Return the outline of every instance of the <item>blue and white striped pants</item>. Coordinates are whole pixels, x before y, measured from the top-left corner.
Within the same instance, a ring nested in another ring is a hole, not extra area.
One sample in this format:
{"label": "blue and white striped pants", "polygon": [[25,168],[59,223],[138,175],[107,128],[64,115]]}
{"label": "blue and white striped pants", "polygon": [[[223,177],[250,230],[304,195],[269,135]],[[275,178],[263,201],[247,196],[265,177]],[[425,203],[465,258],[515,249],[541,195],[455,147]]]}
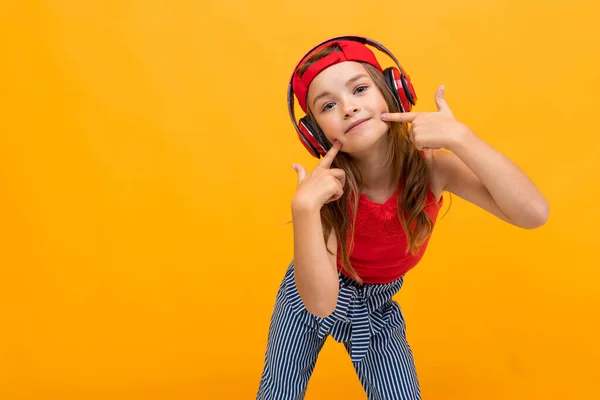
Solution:
{"label": "blue and white striped pants", "polygon": [[407,343],[404,319],[399,306],[392,298],[401,289],[403,278],[387,284],[358,285],[355,281],[343,275],[339,275],[340,288],[336,310],[326,318],[315,317],[306,310],[295,285],[292,261],[279,288],[269,330],[264,366],[257,394],[257,400],[296,400],[303,399],[319,353],[328,335],[344,345],[350,356],[354,367],[369,400],[390,400],[394,399],[411,400],[422,399],[411,349]]}

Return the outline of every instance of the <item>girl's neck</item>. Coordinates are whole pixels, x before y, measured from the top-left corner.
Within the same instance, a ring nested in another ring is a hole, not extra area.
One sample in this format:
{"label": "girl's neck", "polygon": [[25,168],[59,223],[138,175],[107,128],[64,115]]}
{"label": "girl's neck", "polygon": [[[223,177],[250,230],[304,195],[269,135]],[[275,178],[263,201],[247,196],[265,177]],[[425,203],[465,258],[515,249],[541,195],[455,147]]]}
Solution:
{"label": "girl's neck", "polygon": [[382,193],[393,192],[396,188],[398,182],[395,182],[393,170],[393,165],[387,162],[389,144],[386,136],[385,139],[380,141],[375,147],[367,153],[353,157],[355,165],[360,172],[362,180],[360,190],[364,192],[375,192]]}

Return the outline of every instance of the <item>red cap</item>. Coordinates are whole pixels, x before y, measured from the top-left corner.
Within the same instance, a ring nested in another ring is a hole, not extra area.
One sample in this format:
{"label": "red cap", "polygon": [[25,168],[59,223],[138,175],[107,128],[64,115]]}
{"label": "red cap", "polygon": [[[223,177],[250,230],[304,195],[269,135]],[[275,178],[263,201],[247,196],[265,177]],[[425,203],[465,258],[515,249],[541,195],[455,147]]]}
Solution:
{"label": "red cap", "polygon": [[329,42],[315,49],[302,59],[303,60],[323,48],[337,44],[341,47],[341,51],[335,51],[314,63],[309,67],[301,77],[298,74],[299,65],[294,73],[292,84],[293,90],[303,111],[307,113],[306,99],[309,85],[316,76],[321,72],[332,65],[346,61],[355,61],[368,63],[376,67],[379,71],[383,72],[373,52],[365,45],[356,41],[348,40],[340,40],[333,42]]}

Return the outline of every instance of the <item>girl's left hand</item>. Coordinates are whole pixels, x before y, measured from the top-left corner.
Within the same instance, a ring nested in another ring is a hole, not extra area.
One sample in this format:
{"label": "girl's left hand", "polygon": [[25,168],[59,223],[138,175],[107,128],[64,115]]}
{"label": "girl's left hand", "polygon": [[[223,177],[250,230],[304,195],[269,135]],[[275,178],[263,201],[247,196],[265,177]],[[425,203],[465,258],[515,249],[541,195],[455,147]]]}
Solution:
{"label": "girl's left hand", "polygon": [[411,123],[409,134],[410,139],[418,150],[426,148],[433,149],[443,148],[452,150],[454,144],[463,139],[466,134],[472,133],[466,125],[456,120],[444,97],[444,86],[440,86],[436,92],[435,99],[438,111],[434,112],[385,113],[380,116],[383,121],[394,121],[407,123]]}

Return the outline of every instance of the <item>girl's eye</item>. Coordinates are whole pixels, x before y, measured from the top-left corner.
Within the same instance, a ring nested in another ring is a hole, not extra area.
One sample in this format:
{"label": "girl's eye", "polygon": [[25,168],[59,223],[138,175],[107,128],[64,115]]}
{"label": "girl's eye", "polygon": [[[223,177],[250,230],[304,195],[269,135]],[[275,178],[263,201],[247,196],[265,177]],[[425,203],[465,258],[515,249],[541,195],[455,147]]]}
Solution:
{"label": "girl's eye", "polygon": [[333,106],[333,103],[330,102],[330,103],[325,104],[322,109],[322,111],[327,111],[329,105]]}
{"label": "girl's eye", "polygon": [[[361,85],[356,88],[354,92],[355,94],[364,92],[368,87],[367,85]],[[322,112],[326,111],[332,107],[335,104],[330,102],[324,105],[321,110]]]}

